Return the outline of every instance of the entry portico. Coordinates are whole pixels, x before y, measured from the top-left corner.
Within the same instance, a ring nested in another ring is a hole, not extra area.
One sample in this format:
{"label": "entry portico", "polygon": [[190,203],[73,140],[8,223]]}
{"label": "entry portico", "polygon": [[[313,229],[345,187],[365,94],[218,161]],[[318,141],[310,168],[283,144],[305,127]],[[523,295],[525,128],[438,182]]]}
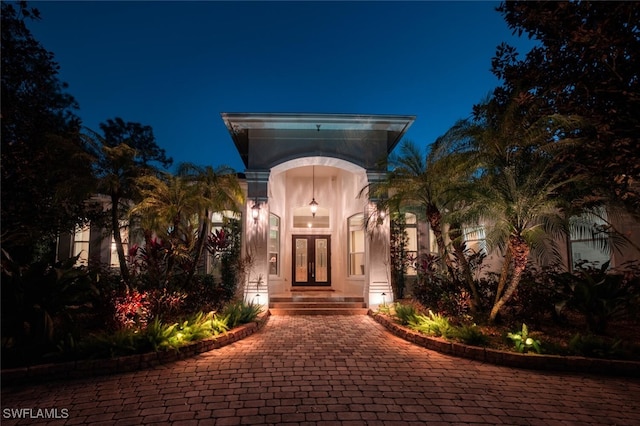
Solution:
{"label": "entry portico", "polygon": [[[414,120],[415,116],[331,114],[279,114],[223,113],[222,117],[246,167],[247,195],[244,218],[244,254],[249,261],[245,297],[249,300],[269,305],[269,296],[301,288],[327,288],[349,295],[362,296],[370,307],[382,303],[384,292],[392,300],[389,272],[389,218],[376,217],[376,201],[364,189],[382,179],[386,171],[386,159]],[[310,202],[317,201],[317,211],[312,215]],[[367,220],[375,215],[375,220]]]}

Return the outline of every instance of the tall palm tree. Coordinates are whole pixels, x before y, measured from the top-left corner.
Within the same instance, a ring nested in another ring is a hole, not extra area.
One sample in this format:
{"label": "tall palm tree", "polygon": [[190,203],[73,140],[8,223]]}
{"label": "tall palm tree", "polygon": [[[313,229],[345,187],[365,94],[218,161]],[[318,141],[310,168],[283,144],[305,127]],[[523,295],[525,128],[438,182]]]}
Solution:
{"label": "tall palm tree", "polygon": [[114,239],[119,262],[119,267],[122,279],[125,284],[129,284],[129,272],[124,251],[121,229],[121,220],[125,217],[125,213],[128,209],[127,202],[135,198],[136,192],[135,181],[141,174],[145,173],[146,169],[138,166],[135,161],[136,151],[128,145],[124,143],[111,147],[103,136],[90,129],[85,129],[85,133],[81,135],[89,150],[96,157],[95,168],[95,173],[98,180],[97,190],[110,197],[111,205],[109,211],[111,233]]}
{"label": "tall palm tree", "polygon": [[[418,208],[426,218],[434,234],[443,268],[456,281],[457,275],[451,256],[446,232],[449,227],[449,215],[461,201],[455,186],[469,178],[470,169],[467,164],[472,153],[469,149],[468,138],[459,135],[458,124],[448,132],[433,143],[428,154],[424,155],[414,143],[407,141],[401,146],[400,154],[389,158],[390,171],[385,181],[377,187],[377,191],[389,194],[389,198],[384,201],[386,205],[396,210],[406,207]],[[462,260],[464,280],[472,294],[472,311],[476,308],[479,298],[469,267],[464,268],[464,257]]]}

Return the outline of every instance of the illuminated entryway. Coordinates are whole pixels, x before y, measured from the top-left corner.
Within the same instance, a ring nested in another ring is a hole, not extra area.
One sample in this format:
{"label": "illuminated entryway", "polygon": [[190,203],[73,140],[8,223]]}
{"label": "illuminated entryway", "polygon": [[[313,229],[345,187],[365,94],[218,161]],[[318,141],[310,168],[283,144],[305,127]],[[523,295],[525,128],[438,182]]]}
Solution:
{"label": "illuminated entryway", "polygon": [[[222,113],[222,117],[246,166],[247,203],[245,213],[243,246],[246,258],[251,260],[248,269],[246,299],[268,304],[270,295],[287,293],[298,288],[321,286],[343,294],[363,297],[369,306],[380,304],[384,292],[391,301],[391,289],[389,281],[389,219],[371,221],[367,220],[376,210],[376,200],[370,198],[367,188],[384,178],[386,171],[386,159],[416,117],[410,116],[322,114],[232,114]],[[312,200],[318,203],[315,215],[310,210]]]}

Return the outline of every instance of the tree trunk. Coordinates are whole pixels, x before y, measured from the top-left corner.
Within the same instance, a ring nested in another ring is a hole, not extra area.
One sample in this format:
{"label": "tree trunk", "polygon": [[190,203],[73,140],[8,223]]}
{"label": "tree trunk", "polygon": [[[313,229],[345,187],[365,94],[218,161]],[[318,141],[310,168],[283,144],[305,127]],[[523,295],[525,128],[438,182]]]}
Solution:
{"label": "tree trunk", "polygon": [[442,217],[440,211],[435,207],[432,206],[427,208],[427,218],[436,239],[436,241],[441,257],[445,264],[447,270],[454,281],[457,280],[451,258],[448,254],[444,240],[441,221]]}
{"label": "tree trunk", "polygon": [[111,193],[111,200],[112,204],[111,211],[111,220],[112,232],[116,247],[119,263],[121,277],[125,285],[130,285],[130,279],[128,267],[124,251],[120,229],[119,210],[119,196],[115,193]]}
{"label": "tree trunk", "polygon": [[490,314],[489,319],[490,322],[494,322],[501,308],[508,302],[518,286],[523,272],[525,271],[529,256],[530,248],[524,239],[519,235],[511,235],[509,239],[508,253],[511,253],[514,265],[514,271],[511,279],[503,295],[495,302]]}
{"label": "tree trunk", "polygon": [[502,296],[504,289],[506,285],[511,265],[512,256],[511,252],[509,248],[507,248],[506,254],[505,254],[500,276],[494,300],[494,305],[499,301]]}
{"label": "tree trunk", "polygon": [[455,253],[462,270],[464,280],[472,296],[471,300],[470,309],[472,313],[476,313],[477,309],[480,304],[480,299],[476,284],[472,275],[469,263],[463,251],[463,243],[459,241],[462,236],[459,225],[455,225],[454,230],[450,229],[449,233],[452,240]]}
{"label": "tree trunk", "polygon": [[185,287],[189,284],[196,272],[205,244],[208,234],[208,228],[207,224],[209,212],[205,211],[204,217],[201,221],[198,231],[198,241],[195,248],[195,254],[192,268],[188,274],[185,283]]}

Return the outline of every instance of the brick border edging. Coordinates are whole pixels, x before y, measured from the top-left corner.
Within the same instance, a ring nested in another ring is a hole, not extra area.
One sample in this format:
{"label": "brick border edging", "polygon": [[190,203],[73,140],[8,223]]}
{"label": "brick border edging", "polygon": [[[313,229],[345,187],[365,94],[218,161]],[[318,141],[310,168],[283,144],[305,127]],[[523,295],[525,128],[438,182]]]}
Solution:
{"label": "brick border edging", "polygon": [[130,355],[114,358],[87,360],[80,360],[62,363],[53,363],[10,369],[3,369],[1,372],[2,386],[9,385],[18,382],[22,384],[42,381],[83,378],[137,371],[191,357],[206,352],[223,347],[254,334],[265,325],[271,315],[268,310],[252,322],[241,325],[223,334],[210,338],[194,342],[178,349]]}
{"label": "brick border edging", "polygon": [[592,373],[623,376],[640,377],[640,361],[614,360],[573,356],[524,354],[468,345],[428,336],[395,323],[385,315],[375,313],[369,309],[368,315],[383,326],[394,335],[422,347],[445,354],[503,366],[537,370],[543,370],[586,373]]}

